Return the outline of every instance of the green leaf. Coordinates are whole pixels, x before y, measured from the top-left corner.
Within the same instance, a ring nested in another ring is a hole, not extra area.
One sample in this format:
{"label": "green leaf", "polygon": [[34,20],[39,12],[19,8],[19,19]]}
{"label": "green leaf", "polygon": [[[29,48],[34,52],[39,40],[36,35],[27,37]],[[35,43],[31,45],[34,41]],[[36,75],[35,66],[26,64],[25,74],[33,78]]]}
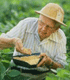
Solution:
{"label": "green leaf", "polygon": [[46,80],[58,80],[58,78],[54,77],[53,78],[51,77],[46,77]]}
{"label": "green leaf", "polygon": [[46,77],[46,80],[51,80],[51,78],[50,77]]}
{"label": "green leaf", "polygon": [[64,69],[60,70],[57,74],[59,77],[63,78],[67,77],[67,73],[69,73],[69,71]]}
{"label": "green leaf", "polygon": [[57,72],[58,72],[62,70],[61,68],[57,68]]}
{"label": "green leaf", "polygon": [[5,75],[6,74],[1,74],[1,79],[3,79]]}
{"label": "green leaf", "polygon": [[21,74],[19,71],[15,70],[12,70],[7,74],[11,77],[15,77]]}
{"label": "green leaf", "polygon": [[10,52],[10,49],[4,49],[3,52],[6,53]]}
{"label": "green leaf", "polygon": [[0,36],[2,34],[0,31]]}
{"label": "green leaf", "polygon": [[[52,80],[57,80],[58,78],[56,75],[51,72],[46,74],[49,75],[45,77],[47,78],[47,77],[50,78]],[[46,79],[48,80],[50,79]]]}
{"label": "green leaf", "polygon": [[6,69],[2,63],[0,61],[0,80],[4,78]]}
{"label": "green leaf", "polygon": [[6,68],[8,68],[10,63],[10,61],[6,60],[1,60],[1,61],[5,67]]}
{"label": "green leaf", "polygon": [[16,66],[14,63],[10,63],[9,66],[9,67]]}
{"label": "green leaf", "polygon": [[10,63],[8,60],[1,60],[1,62]]}
{"label": "green leaf", "polygon": [[0,80],[2,80],[1,74],[0,76]]}
{"label": "green leaf", "polygon": [[3,74],[6,70],[6,69],[2,63],[0,61],[0,74]]}
{"label": "green leaf", "polygon": [[70,80],[70,78],[64,78],[64,80]]}

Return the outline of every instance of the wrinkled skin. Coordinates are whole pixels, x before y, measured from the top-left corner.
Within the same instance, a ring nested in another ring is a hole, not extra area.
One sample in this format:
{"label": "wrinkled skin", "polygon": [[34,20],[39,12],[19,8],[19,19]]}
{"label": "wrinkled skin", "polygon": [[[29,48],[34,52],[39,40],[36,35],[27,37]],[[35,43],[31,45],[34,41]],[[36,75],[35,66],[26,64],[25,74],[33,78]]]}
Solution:
{"label": "wrinkled skin", "polygon": [[39,19],[41,20],[38,20],[38,33],[40,37],[40,40],[42,40],[48,37],[53,33],[59,29],[59,26],[56,30],[56,22],[53,20],[49,18],[42,15],[40,15]]}

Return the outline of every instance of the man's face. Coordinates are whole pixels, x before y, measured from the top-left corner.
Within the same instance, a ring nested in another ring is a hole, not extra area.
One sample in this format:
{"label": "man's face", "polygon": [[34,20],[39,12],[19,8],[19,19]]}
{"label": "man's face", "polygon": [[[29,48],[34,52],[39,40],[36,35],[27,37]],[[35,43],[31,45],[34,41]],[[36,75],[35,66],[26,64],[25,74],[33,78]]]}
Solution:
{"label": "man's face", "polygon": [[48,37],[54,32],[58,29],[55,28],[55,23],[56,25],[55,21],[42,15],[40,15],[38,22],[38,33],[40,37],[40,40],[42,40]]}

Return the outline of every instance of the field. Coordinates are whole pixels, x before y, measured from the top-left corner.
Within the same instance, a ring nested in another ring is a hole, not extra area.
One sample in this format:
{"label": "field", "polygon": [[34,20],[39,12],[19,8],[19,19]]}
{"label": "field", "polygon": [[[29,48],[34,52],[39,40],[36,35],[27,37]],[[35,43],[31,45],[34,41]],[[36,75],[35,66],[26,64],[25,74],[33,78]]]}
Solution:
{"label": "field", "polygon": [[[48,3],[50,2],[51,4],[51,2],[59,4],[64,10],[65,13],[64,18],[64,22],[67,26],[68,27],[61,26],[61,29],[64,31],[67,38],[67,46],[66,44],[67,50],[67,55],[66,53],[68,65],[67,67],[66,65],[64,69],[57,69],[56,72],[57,70],[57,75],[56,75],[49,73],[48,72],[49,76],[45,78],[47,79],[45,80],[70,80],[70,41],[69,43],[70,39],[70,0],[0,0],[0,35],[3,33],[5,33],[9,31],[11,29],[16,25],[17,25],[18,22],[23,19],[29,17],[39,17],[39,15],[35,13],[35,10],[39,10]],[[12,54],[13,54],[14,48],[7,48],[9,49],[0,50],[0,80],[11,80],[15,77],[20,75],[20,72],[18,71],[17,70],[15,74],[15,70],[10,70],[9,72],[8,67],[11,66],[13,66],[13,64],[11,65],[10,62]],[[13,74],[15,75],[12,75]]]}

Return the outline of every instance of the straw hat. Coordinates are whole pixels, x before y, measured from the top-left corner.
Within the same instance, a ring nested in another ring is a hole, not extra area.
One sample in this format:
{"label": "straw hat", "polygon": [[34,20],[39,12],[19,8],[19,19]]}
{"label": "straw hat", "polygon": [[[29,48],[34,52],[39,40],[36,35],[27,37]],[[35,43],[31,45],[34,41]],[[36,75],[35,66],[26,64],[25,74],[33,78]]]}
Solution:
{"label": "straw hat", "polygon": [[57,4],[53,3],[50,3],[48,4],[39,11],[35,11],[36,13],[41,14],[54,20],[65,26],[68,26],[63,23],[64,16],[64,12],[62,8]]}

